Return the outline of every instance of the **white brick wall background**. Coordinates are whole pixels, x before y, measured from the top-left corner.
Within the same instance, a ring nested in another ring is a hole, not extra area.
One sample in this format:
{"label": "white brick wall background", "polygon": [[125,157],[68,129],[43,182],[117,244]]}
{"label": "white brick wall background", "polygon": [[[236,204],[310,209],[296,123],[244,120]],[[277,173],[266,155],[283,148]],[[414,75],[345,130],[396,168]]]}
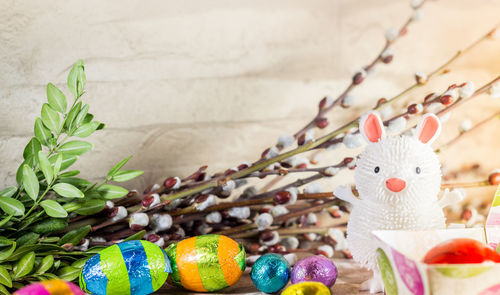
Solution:
{"label": "white brick wall background", "polygon": [[[96,148],[90,153],[82,156],[76,166],[84,176],[94,179],[105,175],[107,170],[126,155],[135,154],[127,168],[145,170],[147,174],[127,186],[139,189],[172,175],[184,176],[206,163],[212,172],[234,166],[243,161],[252,161],[282,133],[293,133],[315,115],[318,101],[325,95],[338,95],[349,82],[351,75],[375,56],[383,45],[385,30],[391,26],[400,26],[412,12],[407,0],[239,1],[235,0],[145,1],[19,1],[1,0],[0,8],[0,182],[3,186],[13,184],[24,146],[32,135],[34,122],[45,99],[45,85],[50,82],[65,88],[66,76],[72,63],[81,57],[86,62],[87,93],[84,97],[96,119],[106,123],[108,128],[90,137]],[[414,71],[430,71],[493,27],[500,20],[500,0],[439,0],[426,4],[424,20],[411,26],[409,33],[394,46],[395,56],[393,63],[379,66],[375,74],[352,93],[359,99],[351,110],[337,110],[328,116],[334,126],[367,110],[379,97],[390,97],[412,84]],[[431,90],[440,91],[451,83],[472,80],[478,87],[500,74],[500,39],[481,45],[454,66],[451,74],[439,78],[410,96],[408,100],[420,99]],[[498,131],[500,124],[497,120],[464,139],[440,157],[451,170],[477,161],[483,164],[480,175],[467,175],[465,179],[478,179],[500,164]],[[439,144],[456,135],[458,123],[466,117],[475,122],[500,109],[500,102],[482,97],[456,111],[447,123]],[[335,163],[353,151],[336,151],[325,154],[324,163]],[[472,190],[474,194],[491,194],[492,188]],[[344,172],[339,181],[346,181],[352,172]],[[336,182],[327,180],[325,190],[333,187]]]}

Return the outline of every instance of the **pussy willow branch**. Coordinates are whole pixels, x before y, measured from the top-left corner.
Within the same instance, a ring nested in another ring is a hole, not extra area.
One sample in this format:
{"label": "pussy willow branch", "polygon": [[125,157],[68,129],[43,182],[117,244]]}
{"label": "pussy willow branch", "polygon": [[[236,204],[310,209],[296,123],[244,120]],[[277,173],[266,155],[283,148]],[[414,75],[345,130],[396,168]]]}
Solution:
{"label": "pussy willow branch", "polygon": [[[310,207],[309,208],[286,214],[279,216],[274,219],[274,223],[279,223],[284,222],[292,218],[298,217],[310,213],[321,211],[326,208],[339,204],[341,202],[338,200],[334,200],[326,203]],[[253,223],[249,223],[251,224],[246,224],[239,226],[234,227],[229,229],[217,232],[214,234],[226,235],[236,233],[253,229],[257,228],[257,224]]]}
{"label": "pussy willow branch", "polygon": [[[347,87],[333,102],[329,107],[319,109],[317,115],[313,119],[297,132],[294,134],[294,138],[298,139],[297,138],[316,125],[316,120],[323,117],[324,115],[335,107],[339,105],[346,96],[358,85],[352,79],[351,83]],[[399,29],[398,34],[396,38],[392,40],[387,40],[383,48],[372,62],[367,66],[363,69],[368,73],[373,69],[377,63],[381,62],[383,53],[387,50],[400,38],[405,35],[410,24],[414,21],[412,16],[410,16],[403,26]],[[425,1],[422,1],[419,7],[415,8],[416,9],[420,8],[424,5]]]}
{"label": "pussy willow branch", "polygon": [[457,136],[447,142],[439,147],[436,151],[436,153],[440,153],[441,152],[445,149],[456,143],[458,141],[464,136],[478,129],[482,126],[490,122],[494,119],[500,119],[500,112],[497,112],[483,120],[476,124],[470,129],[465,131],[460,132]]}

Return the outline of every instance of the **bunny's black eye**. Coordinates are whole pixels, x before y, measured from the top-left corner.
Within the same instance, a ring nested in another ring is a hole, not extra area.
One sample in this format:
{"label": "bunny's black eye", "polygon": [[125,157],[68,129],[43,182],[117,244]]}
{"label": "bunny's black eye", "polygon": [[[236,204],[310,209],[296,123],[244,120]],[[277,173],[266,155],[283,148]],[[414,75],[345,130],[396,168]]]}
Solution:
{"label": "bunny's black eye", "polygon": [[377,173],[381,170],[380,169],[377,165],[374,169],[374,172]]}
{"label": "bunny's black eye", "polygon": [[420,167],[416,167],[416,173],[419,174],[421,173],[421,168]]}

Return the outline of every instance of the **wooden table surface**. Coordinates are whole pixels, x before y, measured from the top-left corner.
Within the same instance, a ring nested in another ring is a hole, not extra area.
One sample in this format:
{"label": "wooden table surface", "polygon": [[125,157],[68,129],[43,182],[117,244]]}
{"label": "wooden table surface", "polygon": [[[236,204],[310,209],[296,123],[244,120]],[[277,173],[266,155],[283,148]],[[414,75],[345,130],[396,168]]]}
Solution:
{"label": "wooden table surface", "polygon": [[[359,291],[359,284],[371,277],[371,272],[359,266],[351,260],[343,259],[334,259],[334,262],[339,271],[339,276],[335,284],[332,288],[332,294],[353,295],[366,295],[370,293],[366,291]],[[266,293],[259,292],[253,285],[249,275],[250,268],[248,267],[238,283],[217,293],[202,293],[205,294],[210,294],[214,295],[219,294],[248,294],[252,295],[260,294],[264,294]],[[203,294],[201,293],[188,292],[166,285],[156,294],[182,294],[186,295],[195,294]]]}

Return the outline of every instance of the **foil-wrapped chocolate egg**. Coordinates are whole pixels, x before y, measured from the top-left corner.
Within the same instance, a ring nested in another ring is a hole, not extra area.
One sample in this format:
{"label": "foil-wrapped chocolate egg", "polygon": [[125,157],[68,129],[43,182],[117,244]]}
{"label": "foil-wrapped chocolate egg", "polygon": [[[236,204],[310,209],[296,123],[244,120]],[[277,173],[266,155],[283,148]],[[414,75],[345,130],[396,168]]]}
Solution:
{"label": "foil-wrapped chocolate egg", "polygon": [[314,282],[310,281],[312,282],[303,282],[296,284],[294,284],[286,288],[281,294],[282,295],[331,295],[331,293],[328,287],[323,284],[319,282]]}
{"label": "foil-wrapped chocolate egg", "polygon": [[289,280],[291,272],[289,263],[287,261],[282,255],[271,253],[263,255],[254,263],[251,272],[251,278],[255,286],[261,291],[265,293],[275,293],[285,287]]}
{"label": "foil-wrapped chocolate egg", "polygon": [[306,281],[314,281],[319,282],[329,287],[333,286],[337,278],[338,274],[337,268],[331,260],[321,255],[311,256],[301,260],[294,265],[291,275],[291,282],[294,284]]}
{"label": "foil-wrapped chocolate egg", "polygon": [[109,247],[101,251],[89,259],[83,267],[80,276],[80,286],[83,290],[96,295],[144,295],[153,293],[161,287],[165,282],[168,275],[171,271],[170,261],[165,251],[155,244],[147,241],[141,241],[135,240],[120,243]]}
{"label": "foil-wrapped chocolate egg", "polygon": [[180,241],[169,246],[166,251],[171,260],[172,268],[172,274],[168,277],[168,282],[173,285],[197,292],[207,292],[217,291],[234,284],[238,281],[246,267],[246,254],[243,246],[224,235],[211,235],[203,235],[190,238]]}
{"label": "foil-wrapped chocolate egg", "polygon": [[85,293],[73,283],[65,281],[58,279],[54,279],[32,284],[14,292],[13,295],[57,295],[61,294],[68,295],[85,295]]}

